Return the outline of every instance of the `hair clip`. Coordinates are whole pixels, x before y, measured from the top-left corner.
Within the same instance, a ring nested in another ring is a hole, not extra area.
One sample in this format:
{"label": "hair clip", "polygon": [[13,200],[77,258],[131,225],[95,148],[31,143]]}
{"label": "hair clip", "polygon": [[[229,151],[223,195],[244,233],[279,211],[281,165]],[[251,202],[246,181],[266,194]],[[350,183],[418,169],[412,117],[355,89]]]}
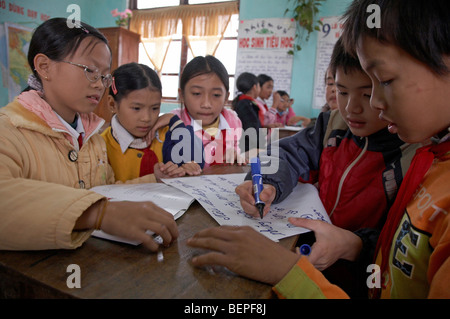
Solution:
{"label": "hair clip", "polygon": [[76,28],[79,28],[87,34],[91,33],[88,31],[90,30],[87,30],[82,24],[81,26],[81,22],[77,21],[73,24]]}
{"label": "hair clip", "polygon": [[113,79],[111,87],[112,90],[114,95],[116,95],[118,91],[115,84],[115,77],[113,77]]}
{"label": "hair clip", "polygon": [[81,25],[80,24],[80,28],[87,34],[89,34],[89,30],[88,30],[84,27]]}

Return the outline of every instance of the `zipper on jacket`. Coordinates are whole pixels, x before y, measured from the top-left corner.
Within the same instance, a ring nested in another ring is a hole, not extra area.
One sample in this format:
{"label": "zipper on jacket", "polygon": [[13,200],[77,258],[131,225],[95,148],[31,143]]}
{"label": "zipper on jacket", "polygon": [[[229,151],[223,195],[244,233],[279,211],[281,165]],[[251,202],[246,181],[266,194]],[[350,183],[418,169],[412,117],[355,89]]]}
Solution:
{"label": "zipper on jacket", "polygon": [[347,176],[351,170],[360,160],[367,150],[368,146],[368,137],[365,137],[365,143],[364,147],[356,159],[347,167],[342,176],[339,183],[338,191],[334,207],[333,208],[329,215],[331,217],[339,202],[343,185],[344,182]]}

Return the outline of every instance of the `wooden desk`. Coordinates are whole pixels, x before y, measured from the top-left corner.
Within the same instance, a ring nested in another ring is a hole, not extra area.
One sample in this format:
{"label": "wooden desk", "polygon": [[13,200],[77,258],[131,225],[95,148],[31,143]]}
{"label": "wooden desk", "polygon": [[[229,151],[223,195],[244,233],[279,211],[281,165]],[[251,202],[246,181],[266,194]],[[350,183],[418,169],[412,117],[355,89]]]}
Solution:
{"label": "wooden desk", "polygon": [[[214,219],[195,201],[184,215],[177,220],[180,236],[174,244],[163,250],[164,260],[159,262],[156,254],[152,253],[140,246],[134,246],[113,242],[92,237],[76,250],[59,250],[18,252],[0,251],[0,297],[7,298],[190,298],[245,298],[252,299],[273,297],[272,286],[240,277],[223,268],[208,269],[196,268],[189,263],[192,257],[202,252],[186,245],[186,240],[202,229],[218,225]],[[67,279],[74,271],[67,272],[67,267],[72,264],[77,264],[81,271],[81,288],[68,288]],[[205,170],[206,174],[238,173],[247,171],[249,166],[217,166]],[[284,247],[294,246],[296,236],[279,241]]]}

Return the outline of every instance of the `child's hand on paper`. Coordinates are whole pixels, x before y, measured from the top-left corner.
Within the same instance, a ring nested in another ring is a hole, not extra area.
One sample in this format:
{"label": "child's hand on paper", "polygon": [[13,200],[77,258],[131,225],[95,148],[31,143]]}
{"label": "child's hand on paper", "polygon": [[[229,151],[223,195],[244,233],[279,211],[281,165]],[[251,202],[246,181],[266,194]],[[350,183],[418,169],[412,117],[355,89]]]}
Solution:
{"label": "child's hand on paper", "polygon": [[178,165],[173,163],[174,162],[168,161],[170,162],[164,163],[160,162],[155,164],[154,167],[154,174],[158,182],[159,182],[164,178],[169,178],[180,177],[185,176],[185,171],[183,167],[179,167]]}
{"label": "child's hand on paper", "polygon": [[[246,213],[254,217],[259,218],[259,210],[255,206],[255,201],[253,191],[252,181],[246,181],[236,187],[235,191],[240,198],[240,202],[242,207]],[[274,186],[269,184],[263,184],[263,190],[260,194],[260,200],[265,203],[264,212],[264,216],[269,212],[271,204],[276,196],[276,190]]]}
{"label": "child's hand on paper", "polygon": [[319,270],[321,271],[327,268],[333,264],[339,259],[345,259],[353,262],[359,255],[362,248],[362,242],[359,236],[356,235],[352,232],[338,227],[323,221],[300,218],[289,218],[289,222],[294,225],[312,230],[315,234],[316,240],[312,247],[311,254],[307,257],[312,264]]}
{"label": "child's hand on paper", "polygon": [[223,266],[240,275],[248,278],[273,285],[279,282],[297,262],[300,256],[257,232],[252,228],[248,226],[239,227],[237,226],[221,226],[207,229],[200,231],[187,241],[188,245],[193,247],[210,250],[208,253],[192,258],[192,264],[198,267],[209,265],[216,265]]}
{"label": "child's hand on paper", "polygon": [[200,175],[202,172],[202,170],[199,164],[195,162],[192,161],[192,162],[182,164],[182,166],[181,166],[184,170],[186,175],[193,176]]}
{"label": "child's hand on paper", "polygon": [[106,209],[100,229],[109,234],[135,241],[142,242],[143,245],[155,253],[158,250],[159,244],[153,240],[152,236],[145,232],[150,231],[162,237],[164,246],[170,245],[178,236],[178,230],[173,215],[151,202],[110,201],[106,207]]}

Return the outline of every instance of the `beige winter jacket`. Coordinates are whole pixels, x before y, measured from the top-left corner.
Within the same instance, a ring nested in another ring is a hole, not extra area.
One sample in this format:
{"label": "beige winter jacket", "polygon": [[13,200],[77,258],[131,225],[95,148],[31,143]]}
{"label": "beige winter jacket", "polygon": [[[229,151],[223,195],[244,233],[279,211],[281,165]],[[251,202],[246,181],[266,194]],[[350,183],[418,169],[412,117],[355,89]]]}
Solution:
{"label": "beige winter jacket", "polygon": [[[89,206],[105,197],[87,190],[94,186],[114,183],[113,171],[108,163],[105,142],[97,132],[104,122],[93,114],[81,116],[86,133],[82,147],[78,151],[78,144],[67,131],[46,102],[33,90],[22,94],[11,103],[0,109],[0,250],[11,250],[72,249],[78,247],[89,238],[91,231],[73,231],[76,220]],[[130,182],[156,182],[154,175],[148,175]]]}

